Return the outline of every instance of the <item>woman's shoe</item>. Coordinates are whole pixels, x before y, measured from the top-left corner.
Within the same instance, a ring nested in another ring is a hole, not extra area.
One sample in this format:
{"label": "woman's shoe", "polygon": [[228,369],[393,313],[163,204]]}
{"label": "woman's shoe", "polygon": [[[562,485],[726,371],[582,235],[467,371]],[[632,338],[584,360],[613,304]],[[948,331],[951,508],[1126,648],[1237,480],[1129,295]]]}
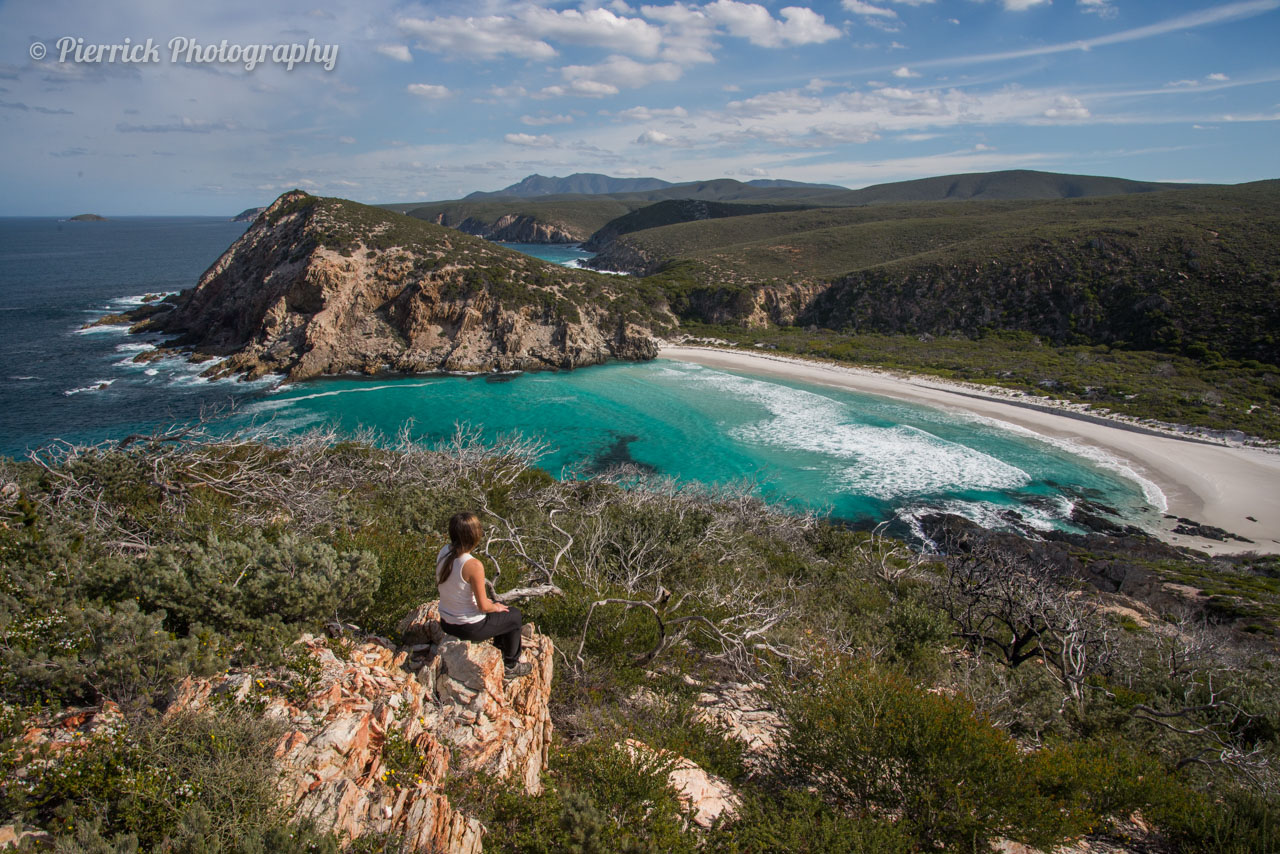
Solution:
{"label": "woman's shoe", "polygon": [[531,663],[527,661],[521,660],[515,666],[508,668],[504,667],[504,672],[503,676],[504,680],[509,681],[526,675],[530,673],[532,669]]}

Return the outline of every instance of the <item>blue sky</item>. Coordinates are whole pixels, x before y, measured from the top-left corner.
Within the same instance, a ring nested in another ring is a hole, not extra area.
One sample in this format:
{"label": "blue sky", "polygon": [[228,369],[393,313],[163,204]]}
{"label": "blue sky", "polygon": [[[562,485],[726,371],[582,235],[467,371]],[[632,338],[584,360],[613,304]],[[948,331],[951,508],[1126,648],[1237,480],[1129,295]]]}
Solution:
{"label": "blue sky", "polygon": [[[1023,168],[1175,181],[1239,182],[1280,176],[1280,0],[1213,3],[1184,0],[928,0],[561,2],[232,2],[198,3],[44,1],[0,4],[0,215],[231,214],[294,187],[371,202],[441,199],[503,187],[531,173],[565,175],[579,171],[681,180],[770,177],[859,186],[941,174]],[[175,36],[206,45],[337,44],[337,60],[328,71],[317,61],[288,68],[270,58],[253,68],[170,53]],[[58,51],[60,37],[110,45],[153,40],[158,49],[144,62],[92,62]]]}

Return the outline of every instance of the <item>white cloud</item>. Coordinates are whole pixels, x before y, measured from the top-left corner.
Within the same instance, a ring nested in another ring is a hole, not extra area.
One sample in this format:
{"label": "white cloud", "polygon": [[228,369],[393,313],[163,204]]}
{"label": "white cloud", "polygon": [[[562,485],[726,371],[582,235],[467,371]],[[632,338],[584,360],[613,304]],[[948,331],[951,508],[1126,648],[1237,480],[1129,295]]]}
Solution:
{"label": "white cloud", "polygon": [[533,135],[525,133],[509,133],[504,136],[504,141],[510,144],[526,147],[554,147],[558,144],[550,135]]}
{"label": "white cloud", "polygon": [[949,18],[947,23],[950,23],[954,25],[960,25],[960,23],[959,19],[955,18]]}
{"label": "white cloud", "polygon": [[597,65],[576,65],[562,67],[561,72],[567,82],[568,91],[579,95],[600,96],[617,94],[621,88],[638,88],[654,82],[671,82],[680,78],[683,72],[681,65],[668,62],[642,63],[627,57],[613,55]]}
{"label": "white cloud", "polygon": [[774,47],[825,42],[840,37],[840,31],[826,23],[824,18],[807,7],[788,6],[780,10],[781,20],[776,20],[765,6],[733,0],[716,0],[704,6],[702,11],[712,20],[724,26],[731,35],[747,39],[754,44],[766,47]]}
{"label": "white cloud", "polygon": [[1043,115],[1048,118],[1055,119],[1085,119],[1090,117],[1090,112],[1078,98],[1069,96],[1060,96],[1056,98],[1053,106],[1044,111]]}
{"label": "white cloud", "polygon": [[1106,19],[1115,18],[1118,14],[1118,10],[1111,4],[1111,0],[1077,0],[1077,4],[1084,13],[1095,14],[1102,18]]}
{"label": "white cloud", "polygon": [[413,95],[430,99],[441,99],[449,97],[452,94],[448,88],[442,85],[419,83],[416,83],[407,85],[407,91]]}
{"label": "white cloud", "polygon": [[547,60],[557,55],[557,51],[548,43],[528,34],[515,19],[503,16],[488,16],[476,18],[445,17],[429,19],[403,18],[398,21],[399,29],[416,38],[419,46],[430,51],[450,55],[462,55],[487,59],[507,54],[529,59]]}
{"label": "white cloud", "polygon": [[917,78],[922,76],[919,72],[913,72],[908,66],[902,66],[892,72],[893,76],[899,78]]}
{"label": "white cloud", "polygon": [[842,6],[849,12],[867,17],[876,17],[888,19],[899,19],[897,12],[889,8],[881,7],[858,0],[842,0]]}
{"label": "white cloud", "polygon": [[933,4],[935,0],[893,0],[891,1],[902,5],[917,6]]}
{"label": "white cloud", "polygon": [[1049,4],[1052,0],[1002,0],[1005,9],[1012,11],[1024,11],[1036,6]]}
{"label": "white cloud", "polygon": [[1223,73],[1212,73],[1206,76],[1208,80],[1218,82],[1225,82],[1229,80],[1229,76]]}
{"label": "white cloud", "polygon": [[401,18],[397,23],[401,31],[416,38],[418,46],[437,53],[469,56],[475,58],[491,58],[506,54],[529,59],[546,60],[559,54],[552,43],[592,46],[607,46],[609,50],[644,57],[656,57],[663,41],[662,31],[643,19],[603,8],[555,10],[527,4],[514,8],[510,13],[471,17]]}
{"label": "white cloud", "polygon": [[532,7],[528,7],[516,15],[521,27],[539,37],[560,42],[592,46],[607,45],[610,50],[648,57],[656,56],[661,44],[662,34],[658,28],[639,18],[621,17],[606,9],[599,8],[582,11],[571,9],[560,11]]}
{"label": "white cloud", "polygon": [[1124,43],[1255,16],[1280,8],[1280,0],[1239,0],[1241,1],[1213,7],[1166,19],[1157,23],[1093,38],[1017,50],[918,61],[917,66],[964,65],[1026,58],[1080,50],[1089,50],[1096,47]]}
{"label": "white cloud", "polygon": [[645,145],[674,146],[681,146],[686,143],[678,138],[657,130],[649,129],[643,132],[636,138],[635,143]]}
{"label": "white cloud", "polygon": [[340,136],[337,141],[341,144],[348,145],[356,143],[356,138],[349,136]]}
{"label": "white cloud", "polygon": [[566,91],[570,93],[588,97],[604,97],[618,94],[621,90],[616,86],[597,80],[587,79],[571,80],[567,91],[560,87],[548,87],[542,91],[550,93],[556,90],[561,90],[556,94],[562,94]]}
{"label": "white cloud", "polygon": [[377,47],[376,51],[381,54],[401,62],[412,62],[412,56],[408,47],[404,45],[382,45]]}
{"label": "white cloud", "polygon": [[524,87],[519,85],[505,87],[493,86],[489,89],[489,94],[498,98],[519,98],[526,97],[528,93]]}
{"label": "white cloud", "polygon": [[639,122],[649,122],[658,118],[685,118],[689,115],[685,108],[678,106],[671,108],[651,108],[639,106],[617,112],[618,117]]}
{"label": "white cloud", "polygon": [[574,122],[574,118],[566,114],[535,116],[525,115],[521,117],[521,122],[528,126],[544,126],[560,124],[569,124]]}

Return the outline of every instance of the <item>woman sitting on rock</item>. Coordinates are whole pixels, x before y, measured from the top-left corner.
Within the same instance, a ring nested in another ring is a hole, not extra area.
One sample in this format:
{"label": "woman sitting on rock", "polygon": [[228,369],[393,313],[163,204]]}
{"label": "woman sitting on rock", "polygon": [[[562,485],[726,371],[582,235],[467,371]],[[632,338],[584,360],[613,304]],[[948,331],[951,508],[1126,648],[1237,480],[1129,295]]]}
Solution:
{"label": "woman sitting on rock", "polygon": [[452,516],[447,527],[451,544],[442,548],[437,558],[437,581],[439,589],[439,609],[442,630],[447,634],[472,642],[491,639],[501,652],[504,660],[504,679],[512,679],[530,673],[531,663],[520,661],[522,616],[518,609],[490,600],[487,593],[484,566],[470,553],[482,540],[482,529],[478,516],[468,511]]}

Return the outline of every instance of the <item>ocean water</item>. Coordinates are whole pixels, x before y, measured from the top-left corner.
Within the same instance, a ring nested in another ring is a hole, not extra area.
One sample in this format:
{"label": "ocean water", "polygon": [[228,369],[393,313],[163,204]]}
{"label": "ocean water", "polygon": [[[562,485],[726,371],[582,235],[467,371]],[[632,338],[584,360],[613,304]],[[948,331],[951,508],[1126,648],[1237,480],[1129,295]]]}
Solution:
{"label": "ocean water", "polygon": [[200,378],[202,368],[176,358],[138,364],[132,358],[159,343],[117,327],[81,329],[86,320],[139,303],[142,294],[187,288],[245,226],[211,219],[141,219],[94,223],[60,223],[54,220],[0,220],[0,453],[17,457],[59,438],[86,443],[190,420],[210,406],[235,406],[220,424],[227,430],[258,423],[286,433],[329,424],[347,432],[368,428],[393,437],[406,422],[415,438],[430,442],[447,438],[458,423],[471,424],[491,439],[511,431],[542,439],[548,451],[538,464],[559,477],[582,477],[626,463],[656,474],[709,484],[746,483],[771,500],[826,513],[865,526],[888,520],[900,531],[910,531],[919,515],[940,509],[1000,527],[1013,518],[1030,528],[1065,528],[1073,503],[1086,499],[1114,507],[1130,522],[1154,521],[1163,497],[1116,460],[1000,424],[882,398],[666,360],[640,364],[618,363],[563,373],[322,379],[284,386],[271,377],[252,383]]}
{"label": "ocean water", "polygon": [[578,267],[580,261],[592,257],[594,253],[582,250],[579,244],[532,244],[499,242],[497,244],[525,254],[568,267]]}

